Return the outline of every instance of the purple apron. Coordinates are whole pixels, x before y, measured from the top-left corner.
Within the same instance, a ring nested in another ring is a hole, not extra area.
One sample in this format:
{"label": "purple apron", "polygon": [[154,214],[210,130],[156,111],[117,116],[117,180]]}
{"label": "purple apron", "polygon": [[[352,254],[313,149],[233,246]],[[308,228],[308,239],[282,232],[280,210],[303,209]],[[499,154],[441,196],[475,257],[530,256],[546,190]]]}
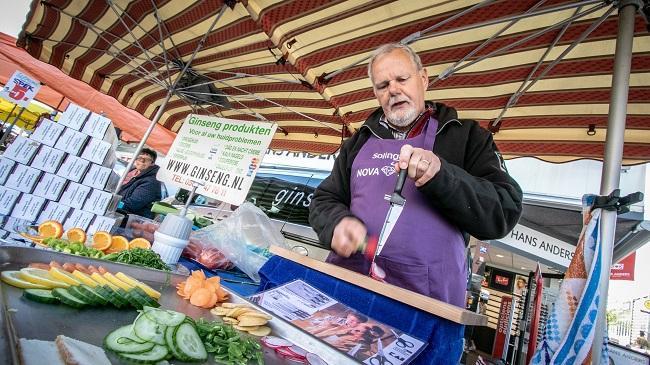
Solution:
{"label": "purple apron", "polygon": [[[427,202],[427,198],[418,191],[412,179],[407,178],[402,193],[406,199],[406,203],[381,253],[376,259],[376,264],[385,271],[387,282],[460,307],[465,307],[465,297],[467,274],[466,267],[464,238],[459,229]],[[401,147],[406,144],[426,149],[433,150],[438,123],[437,119],[431,118],[421,135],[403,140],[383,139],[371,136],[361,149],[353,162],[351,174],[351,212],[365,223],[369,236],[373,235],[379,237],[390,203],[383,197],[392,193],[397,179],[393,164],[398,160]],[[349,258],[342,257],[333,252],[328,257],[327,262],[367,275],[370,269],[370,262],[360,253],[355,253]]]}

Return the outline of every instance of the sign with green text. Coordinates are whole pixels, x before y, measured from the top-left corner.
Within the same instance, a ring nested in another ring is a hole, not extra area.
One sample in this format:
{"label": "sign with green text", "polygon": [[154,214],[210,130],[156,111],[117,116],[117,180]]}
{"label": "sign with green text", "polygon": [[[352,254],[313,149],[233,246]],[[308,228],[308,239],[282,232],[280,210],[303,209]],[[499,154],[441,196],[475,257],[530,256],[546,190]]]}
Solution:
{"label": "sign with green text", "polygon": [[253,121],[244,121],[190,114],[181,127],[157,175],[157,179],[191,191],[193,181],[202,184],[195,193],[239,206],[246,196],[277,127],[276,123]]}

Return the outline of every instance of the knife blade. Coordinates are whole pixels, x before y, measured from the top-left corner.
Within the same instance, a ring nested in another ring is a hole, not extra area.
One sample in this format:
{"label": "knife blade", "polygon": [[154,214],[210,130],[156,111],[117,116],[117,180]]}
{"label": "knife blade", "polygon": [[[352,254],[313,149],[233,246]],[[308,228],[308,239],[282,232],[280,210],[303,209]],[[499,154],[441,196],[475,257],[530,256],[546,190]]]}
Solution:
{"label": "knife blade", "polygon": [[378,241],[376,249],[373,256],[373,261],[380,254],[402,211],[407,200],[401,195],[407,174],[407,169],[401,169],[393,192],[390,196],[390,206],[382,227],[382,229]]}

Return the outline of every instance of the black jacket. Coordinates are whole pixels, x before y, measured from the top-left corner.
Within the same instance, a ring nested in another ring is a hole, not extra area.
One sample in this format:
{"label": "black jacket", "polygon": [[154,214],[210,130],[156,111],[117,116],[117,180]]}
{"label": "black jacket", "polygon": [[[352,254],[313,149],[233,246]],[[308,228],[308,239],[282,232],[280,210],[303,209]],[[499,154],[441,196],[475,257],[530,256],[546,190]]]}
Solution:
{"label": "black jacket", "polygon": [[[436,208],[461,230],[481,240],[494,239],[505,236],[517,223],[522,211],[522,192],[515,180],[510,177],[490,133],[473,120],[459,120],[455,109],[435,102],[435,116],[439,123],[433,152],[441,159],[441,170],[428,182],[419,188]],[[373,134],[382,139],[393,139],[392,133],[378,122],[383,113],[380,107],[367,120],[357,133],[344,143],[336,160],[332,172],[317,188],[311,203],[309,220],[312,227],[318,234],[321,243],[329,247],[335,227],[343,217],[354,216],[349,209],[350,201],[350,183],[351,167],[356,156],[363,145]]]}
{"label": "black jacket", "polygon": [[151,208],[153,204],[161,199],[161,189],[160,182],[156,179],[156,175],[159,169],[159,165],[153,165],[121,187],[118,194],[122,196],[123,210],[129,213],[149,218],[154,218],[151,212]]}

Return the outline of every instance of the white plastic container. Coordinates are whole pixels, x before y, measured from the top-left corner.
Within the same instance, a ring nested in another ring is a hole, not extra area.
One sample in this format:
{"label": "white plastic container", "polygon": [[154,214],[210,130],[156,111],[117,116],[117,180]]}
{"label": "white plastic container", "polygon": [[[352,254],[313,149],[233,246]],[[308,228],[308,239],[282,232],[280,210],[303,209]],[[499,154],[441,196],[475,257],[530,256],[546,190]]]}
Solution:
{"label": "white plastic container", "polygon": [[183,250],[188,244],[190,240],[177,238],[157,231],[154,234],[154,242],[151,248],[154,252],[158,253],[164,262],[169,265],[176,265]]}

